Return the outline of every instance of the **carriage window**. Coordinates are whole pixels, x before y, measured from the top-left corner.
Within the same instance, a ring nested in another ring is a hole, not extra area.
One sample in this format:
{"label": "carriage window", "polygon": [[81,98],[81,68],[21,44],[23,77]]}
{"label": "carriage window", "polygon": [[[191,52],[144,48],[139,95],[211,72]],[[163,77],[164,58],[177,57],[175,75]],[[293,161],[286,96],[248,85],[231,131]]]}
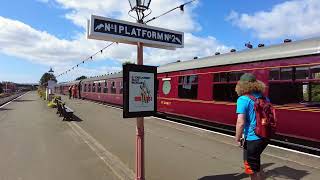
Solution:
{"label": "carriage window", "polygon": [[213,100],[217,101],[221,101],[236,102],[236,101],[238,97],[237,93],[235,91],[236,84],[234,83],[230,84],[214,84],[213,87]]}
{"label": "carriage window", "polygon": [[92,92],[95,92],[95,83],[93,83],[92,86]]}
{"label": "carriage window", "polygon": [[179,79],[179,84],[182,83],[182,84],[197,83],[198,82],[198,78],[197,75],[192,75],[188,76],[180,76]]}
{"label": "carriage window", "polygon": [[310,74],[311,72],[311,78],[314,79],[320,79],[320,66],[319,65],[317,66],[311,67]]}
{"label": "carriage window", "polygon": [[293,83],[289,82],[291,83],[271,83],[270,85],[269,92],[269,96],[272,103],[277,104],[288,104],[292,103],[313,102],[320,102],[320,83],[314,83],[310,82],[304,83]]}
{"label": "carriage window", "polygon": [[230,72],[229,75],[229,81],[231,81],[236,82],[240,80],[240,77],[245,73],[241,72]]}
{"label": "carriage window", "polygon": [[98,85],[97,92],[100,93],[101,93],[101,83],[98,83]]}
{"label": "carriage window", "polygon": [[238,96],[236,92],[235,93],[236,82],[240,80],[240,77],[246,72],[235,71],[233,72],[226,72],[218,73],[214,74],[214,79],[213,77],[214,83],[212,87],[213,95],[212,99],[216,101],[223,101],[234,102],[237,100]]}
{"label": "carriage window", "polygon": [[269,80],[280,80],[280,68],[275,68],[277,69],[271,69],[269,73]]}
{"label": "carriage window", "polygon": [[224,73],[220,73],[220,77],[219,82],[227,82],[229,78],[229,73],[225,72]]}
{"label": "carriage window", "polygon": [[220,82],[220,73],[216,73],[215,75],[214,73],[214,77],[213,81],[216,82]]}
{"label": "carriage window", "polygon": [[198,76],[196,75],[191,75],[189,76],[183,76],[179,77],[178,93],[178,97],[180,98],[193,99],[197,99],[198,89]]}
{"label": "carriage window", "polygon": [[91,92],[91,84],[89,84],[88,87],[88,92]]}
{"label": "carriage window", "polygon": [[106,93],[108,92],[108,84],[106,80],[105,83],[103,92]]}
{"label": "carriage window", "polygon": [[115,82],[112,82],[111,85],[111,92],[112,94],[116,94],[116,89]]}
{"label": "carriage window", "polygon": [[309,67],[296,67],[295,70],[295,79],[309,79]]}
{"label": "carriage window", "polygon": [[310,88],[311,94],[310,92],[311,96],[310,98],[312,102],[320,102],[320,84],[312,84]]}
{"label": "carriage window", "polygon": [[[301,85],[300,87],[290,82],[288,83],[271,83],[269,86],[269,97],[271,102],[275,104],[281,104],[298,103],[302,101],[303,101],[303,86]],[[299,96],[299,91],[301,91],[300,95]]]}
{"label": "carriage window", "polygon": [[215,73],[214,76],[213,81],[216,82],[236,82],[240,80],[240,77],[245,73],[243,72],[224,72],[220,73]]}
{"label": "carriage window", "polygon": [[280,71],[280,79],[283,80],[290,80],[292,79],[293,69],[294,68],[281,68]]}
{"label": "carriage window", "polygon": [[87,84],[84,84],[83,92],[86,92],[87,90]]}
{"label": "carriage window", "polygon": [[120,94],[123,94],[123,83],[124,82],[120,81]]}

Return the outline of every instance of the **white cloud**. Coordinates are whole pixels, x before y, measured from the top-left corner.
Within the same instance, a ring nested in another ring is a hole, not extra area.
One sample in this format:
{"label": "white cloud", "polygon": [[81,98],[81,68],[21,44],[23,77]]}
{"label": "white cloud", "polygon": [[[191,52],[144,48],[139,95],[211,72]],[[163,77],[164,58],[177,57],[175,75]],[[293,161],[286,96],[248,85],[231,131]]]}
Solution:
{"label": "white cloud", "polygon": [[[71,11],[64,16],[75,24],[84,28],[86,28],[86,24],[91,14],[120,19],[124,20],[135,21],[134,19],[127,15],[130,8],[128,0],[89,0],[91,1],[83,0],[54,0],[64,8]],[[194,15],[192,11],[198,3],[194,3],[185,8],[184,14],[176,10],[150,23],[150,25],[154,25],[159,26],[166,28],[178,30],[188,32],[196,31],[201,29],[200,25],[193,19]],[[152,9],[152,14],[148,17],[146,19],[159,15],[172,8],[180,5],[186,1],[180,0],[153,0],[150,5],[150,9]],[[131,15],[135,15],[134,13]]]}
{"label": "white cloud", "polygon": [[44,31],[39,31],[21,22],[5,18],[0,16],[0,52],[5,54],[27,59],[36,63],[42,64],[53,65],[56,63],[60,63],[63,64],[79,58],[84,57],[90,52],[92,52],[102,46],[102,42],[98,43],[95,41],[89,41],[84,38],[80,38],[76,40],[69,41],[69,40],[60,39]]}
{"label": "white cloud", "polygon": [[273,7],[271,11],[263,11],[257,12],[252,15],[246,14],[240,14],[234,11],[232,11],[226,19],[230,21],[235,25],[243,29],[248,30],[253,30],[257,37],[261,39],[273,39],[290,37],[301,38],[305,38],[312,37],[320,35],[320,0],[294,0],[292,1],[288,1],[277,5]]}
{"label": "white cloud", "polygon": [[[57,37],[44,31],[40,31],[22,22],[6,18],[0,16],[0,53],[12,56],[23,58],[38,64],[42,64],[52,66],[57,74],[61,73],[95,52],[107,45],[109,42],[98,41],[94,40],[87,40],[85,32],[79,32],[73,40],[60,39]],[[197,37],[191,33],[202,29],[194,19],[194,15],[192,10],[198,5],[196,4],[185,7],[185,11],[182,15],[179,11],[175,11],[150,23],[152,25],[170,29],[184,31],[185,32],[185,48],[174,51],[157,49],[145,48],[144,61],[146,64],[159,65],[178,60],[189,60],[196,56],[202,57],[210,55],[217,51],[223,52],[230,48],[227,47],[218,42],[214,37]],[[90,1],[82,0],[55,0],[57,4],[70,11],[64,16],[77,25],[86,28],[86,20],[92,14],[100,15],[110,17],[132,21],[128,15],[129,4],[127,1],[109,0],[94,0]],[[101,54],[97,55],[93,60],[103,60],[107,59],[116,60],[122,62],[130,60],[135,62],[136,56],[136,47],[131,45],[119,44],[109,48]],[[154,15],[158,15],[165,11],[185,2],[181,0],[155,0],[150,4]],[[76,71],[67,73],[71,80],[80,75],[86,75],[93,76],[107,72],[111,72],[114,70],[120,70],[121,67],[105,68],[106,69],[97,68],[96,70],[83,67],[79,67]],[[40,0],[43,2],[52,3],[52,1]]]}

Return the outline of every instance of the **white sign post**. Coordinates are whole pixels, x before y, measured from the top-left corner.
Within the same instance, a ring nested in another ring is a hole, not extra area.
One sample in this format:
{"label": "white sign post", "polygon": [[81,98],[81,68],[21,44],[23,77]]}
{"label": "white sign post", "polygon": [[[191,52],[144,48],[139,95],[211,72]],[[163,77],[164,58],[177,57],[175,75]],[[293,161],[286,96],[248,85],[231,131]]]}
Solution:
{"label": "white sign post", "polygon": [[[88,33],[87,35],[88,39],[94,39],[106,41],[110,41],[123,43],[137,45],[137,65],[143,65],[143,46],[173,50],[176,48],[183,48],[184,44],[184,33],[182,32],[174,31],[156,27],[148,26],[144,24],[133,23],[125,21],[118,20],[97,16],[92,15],[88,25]],[[154,107],[153,112],[149,103],[139,105],[135,102],[131,103],[129,109],[129,103],[127,104],[128,108],[124,112],[124,117],[137,117],[136,140],[136,180],[144,180],[144,116],[148,116],[156,112],[156,91],[153,96],[143,95],[146,90],[139,89],[140,87],[144,89],[146,85],[137,86],[132,83],[132,89],[138,89],[144,102],[147,102],[150,97],[152,98]],[[131,73],[131,76],[150,77],[148,74],[144,74],[139,71],[132,71],[135,72],[140,72],[139,74]],[[124,86],[129,83],[129,73],[123,76],[124,80]],[[156,73],[153,78],[156,79]],[[153,86],[154,91],[157,89]],[[130,96],[130,91],[128,91],[128,92]]]}

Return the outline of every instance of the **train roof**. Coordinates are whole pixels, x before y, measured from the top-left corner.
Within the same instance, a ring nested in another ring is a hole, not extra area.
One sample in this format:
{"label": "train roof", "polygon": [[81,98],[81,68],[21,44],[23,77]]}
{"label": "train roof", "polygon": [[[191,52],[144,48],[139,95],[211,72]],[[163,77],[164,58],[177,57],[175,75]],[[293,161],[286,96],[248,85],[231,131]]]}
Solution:
{"label": "train roof", "polygon": [[260,61],[265,61],[275,59],[285,58],[290,57],[294,57],[310,55],[319,54],[320,52],[320,38],[313,38],[311,39],[303,40],[265,47],[261,47],[253,49],[246,50],[238,52],[232,52],[220,55],[206,57],[193,60],[172,63],[168,64],[158,67],[158,73],[161,73],[177,71],[193,69],[197,69],[207,67],[246,63]]}
{"label": "train roof", "polygon": [[77,84],[81,82],[95,81],[99,81],[109,79],[118,78],[122,77],[122,72],[119,72],[117,73],[106,75],[95,77],[85,79],[81,80],[72,81],[68,82],[62,82],[57,84],[58,86],[65,85],[70,85]]}
{"label": "train roof", "polygon": [[71,83],[71,85],[76,84],[77,84],[82,80],[74,80],[76,81],[64,82],[59,83],[56,85],[70,85]]}
{"label": "train roof", "polygon": [[120,72],[107,75],[105,75],[97,77],[89,78],[82,80],[82,82],[92,81],[96,81],[108,79],[118,78],[122,77],[122,71]]}

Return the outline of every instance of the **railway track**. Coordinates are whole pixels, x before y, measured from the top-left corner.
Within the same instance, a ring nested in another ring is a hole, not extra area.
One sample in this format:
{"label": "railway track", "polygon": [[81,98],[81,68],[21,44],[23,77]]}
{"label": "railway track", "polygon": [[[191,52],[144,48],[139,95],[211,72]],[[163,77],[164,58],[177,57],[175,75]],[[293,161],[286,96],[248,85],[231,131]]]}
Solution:
{"label": "railway track", "polygon": [[19,93],[13,94],[9,96],[0,98],[0,107],[5,104],[22,95],[26,93],[27,92],[21,92]]}

